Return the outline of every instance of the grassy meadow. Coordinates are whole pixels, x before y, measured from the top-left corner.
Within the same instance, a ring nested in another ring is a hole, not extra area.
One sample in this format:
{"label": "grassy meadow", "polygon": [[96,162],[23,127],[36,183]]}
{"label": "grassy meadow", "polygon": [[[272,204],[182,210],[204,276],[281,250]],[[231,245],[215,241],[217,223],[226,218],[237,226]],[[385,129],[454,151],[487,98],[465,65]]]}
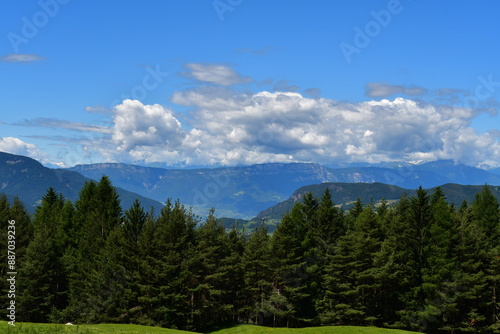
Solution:
{"label": "grassy meadow", "polygon": [[[147,326],[115,324],[81,325],[76,325],[70,326],[55,324],[17,323],[15,327],[8,325],[6,321],[0,321],[0,333],[31,333],[35,334],[70,333],[90,334],[101,333],[136,334],[147,333],[156,334],[186,334],[191,332]],[[409,331],[386,329],[371,327],[341,326],[331,326],[294,329],[288,328],[276,328],[248,325],[241,325],[213,332],[212,334],[287,334],[360,334],[399,334],[414,333]]]}

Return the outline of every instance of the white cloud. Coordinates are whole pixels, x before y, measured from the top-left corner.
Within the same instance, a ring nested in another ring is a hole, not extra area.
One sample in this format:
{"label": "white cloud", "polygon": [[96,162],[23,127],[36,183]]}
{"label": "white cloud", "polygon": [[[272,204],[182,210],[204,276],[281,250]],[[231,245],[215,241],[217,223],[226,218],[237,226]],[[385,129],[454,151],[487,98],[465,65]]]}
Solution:
{"label": "white cloud", "polygon": [[481,162],[486,157],[498,157],[499,145],[493,134],[477,134],[470,125],[477,112],[473,109],[448,106],[425,104],[402,98],[392,100],[370,101],[359,103],[345,103],[327,99],[308,99],[297,93],[261,92],[253,95],[221,96],[213,92],[196,90],[177,94],[173,100],[194,108],[192,124],[196,129],[196,135],[188,134],[186,141],[197,139],[196,152],[203,152],[202,156],[194,153],[191,158],[209,162],[232,164],[258,162],[253,153],[270,161],[289,161],[296,160],[322,162],[341,161],[368,161],[372,162],[422,158],[426,160],[455,159],[467,163]]}
{"label": "white cloud", "polygon": [[204,82],[216,84],[224,86],[229,86],[248,83],[252,81],[251,78],[242,76],[233,69],[225,65],[212,64],[189,63],[184,66],[190,71],[187,75],[199,81]]}
{"label": "white cloud", "polygon": [[17,63],[25,63],[44,60],[43,59],[43,57],[33,54],[7,54],[7,55],[0,57],[0,62]]}
{"label": "white cloud", "polygon": [[145,105],[136,100],[126,100],[115,107],[115,114],[113,118],[114,124],[112,131],[112,142],[116,145],[119,151],[130,151],[142,146],[156,146],[162,148],[175,148],[179,146],[185,135],[181,127],[181,123],[177,120],[171,111],[157,104],[153,105]]}
{"label": "white cloud", "polygon": [[[320,163],[343,162],[378,162],[383,161],[452,159],[473,165],[481,163],[497,166],[500,159],[499,133],[492,131],[479,134],[470,125],[477,113],[475,109],[424,103],[403,98],[355,103],[342,102],[324,98],[307,98],[296,92],[279,92],[239,93],[223,87],[204,87],[173,94],[173,102],[186,107],[190,111],[181,117],[172,110],[160,105],[146,105],[136,100],[126,100],[111,110],[111,123],[109,127],[96,128],[73,123],[55,122],[49,120],[32,122],[38,126],[58,125],[62,127],[79,129],[90,133],[100,131],[102,136],[93,136],[81,142],[86,152],[97,152],[107,161],[130,161],[143,160],[147,162],[161,161],[168,164],[205,165],[215,164],[232,165],[277,162],[307,161]],[[25,150],[36,148],[25,146]],[[19,151],[23,145],[17,145]]]}
{"label": "white cloud", "polygon": [[29,143],[23,141],[17,138],[13,137],[0,137],[0,151],[16,155],[20,155],[29,157],[36,160],[45,165],[51,167],[67,167],[64,163],[60,162],[55,162],[51,161],[47,155],[39,150],[36,145]]}
{"label": "white cloud", "polygon": [[25,142],[17,138],[11,137],[0,137],[0,151],[8,153],[22,155],[26,155],[30,156],[34,153],[38,153],[36,145]]}

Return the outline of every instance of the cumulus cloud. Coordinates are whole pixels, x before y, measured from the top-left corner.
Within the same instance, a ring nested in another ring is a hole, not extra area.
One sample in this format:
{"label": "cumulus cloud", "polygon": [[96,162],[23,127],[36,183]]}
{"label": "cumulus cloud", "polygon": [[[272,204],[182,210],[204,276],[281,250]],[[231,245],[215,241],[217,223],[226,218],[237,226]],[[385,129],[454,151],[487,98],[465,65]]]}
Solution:
{"label": "cumulus cloud", "polygon": [[251,78],[242,76],[229,66],[216,64],[207,64],[193,63],[189,63],[184,66],[190,71],[185,75],[201,82],[205,82],[225,86],[231,86],[235,85],[248,83],[252,81]]}
{"label": "cumulus cloud", "polygon": [[186,136],[184,143],[190,142],[193,146],[191,158],[210,162],[215,161],[227,164],[252,163],[256,155],[267,161],[311,161],[320,162],[343,161],[367,161],[372,162],[408,159],[417,160],[455,159],[471,163],[479,162],[486,156],[498,158],[499,144],[492,133],[478,134],[469,126],[476,113],[474,109],[421,103],[402,98],[392,100],[370,101],[359,103],[347,103],[323,98],[309,99],[296,92],[262,92],[251,95],[218,96],[213,92],[196,90],[176,94],[175,101],[194,108],[192,124],[195,129]]}
{"label": "cumulus cloud", "polygon": [[416,96],[425,94],[427,91],[425,88],[414,86],[390,85],[381,83],[371,82],[366,84],[365,94],[370,97],[380,98],[381,97],[387,97],[398,94],[402,94],[410,96]]}
{"label": "cumulus cloud", "polygon": [[13,154],[26,155],[30,156],[34,153],[38,153],[36,145],[25,142],[17,138],[11,137],[0,137],[0,151]]}
{"label": "cumulus cloud", "polygon": [[115,107],[115,114],[113,118],[114,126],[112,130],[112,142],[117,145],[117,149],[121,151],[129,151],[144,146],[152,146],[166,148],[174,148],[180,145],[185,135],[180,123],[175,117],[171,111],[158,104],[152,105],[145,105],[136,100],[126,100]]}
{"label": "cumulus cloud", "polygon": [[8,54],[1,57],[0,58],[0,62],[17,63],[25,63],[44,60],[43,59],[43,57],[33,54]]}
{"label": "cumulus cloud", "polygon": [[[206,86],[174,93],[172,101],[188,110],[183,115],[161,105],[146,105],[136,100],[125,100],[111,110],[109,127],[93,127],[76,124],[46,120],[33,120],[31,124],[74,128],[91,133],[100,132],[102,136],[94,136],[81,141],[84,152],[97,152],[107,161],[128,161],[163,162],[168,164],[201,165],[221,164],[228,165],[302,161],[323,163],[340,162],[368,162],[452,159],[473,165],[481,163],[497,166],[500,159],[500,146],[498,130],[478,134],[470,125],[477,113],[477,109],[450,105],[426,103],[403,98],[375,100],[353,103],[318,97],[308,98],[296,92],[276,92],[240,93],[225,87]],[[25,146],[25,150],[36,148]]]}

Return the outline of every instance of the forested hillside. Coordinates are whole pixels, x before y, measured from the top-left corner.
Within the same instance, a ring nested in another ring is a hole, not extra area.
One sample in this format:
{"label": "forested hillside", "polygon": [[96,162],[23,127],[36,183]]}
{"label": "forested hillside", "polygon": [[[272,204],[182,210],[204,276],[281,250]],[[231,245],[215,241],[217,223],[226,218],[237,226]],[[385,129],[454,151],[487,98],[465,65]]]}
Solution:
{"label": "forested hillside", "polygon": [[[347,212],[334,206],[328,189],[318,199],[307,193],[302,203],[297,203],[285,217],[271,236],[262,224],[247,236],[236,230],[226,231],[216,218],[214,212],[202,223],[179,202],[168,202],[161,212],[148,212],[136,201],[131,207],[122,209],[116,190],[105,176],[100,182],[87,182],[74,203],[49,188],[32,219],[18,200],[11,206],[5,196],[0,197],[1,237],[6,240],[7,220],[15,220],[18,281],[16,302],[18,321],[92,323],[109,322],[142,324],[201,331],[208,331],[231,323],[248,322],[272,326],[367,325],[432,332],[443,331],[499,332],[500,237],[498,201],[485,186],[470,204],[450,205],[439,187],[429,193],[421,188],[411,197],[403,195],[395,206],[356,202]],[[1,305],[7,302],[7,282],[2,280]],[[5,256],[0,266],[3,278],[8,270]],[[7,245],[3,242],[0,251],[5,254]]]}

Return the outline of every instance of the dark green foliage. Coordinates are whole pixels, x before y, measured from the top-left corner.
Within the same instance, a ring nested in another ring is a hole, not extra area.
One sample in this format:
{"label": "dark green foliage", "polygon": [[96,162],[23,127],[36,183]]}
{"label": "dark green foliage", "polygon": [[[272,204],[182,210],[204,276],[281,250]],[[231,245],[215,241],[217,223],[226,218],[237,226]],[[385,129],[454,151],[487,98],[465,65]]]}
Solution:
{"label": "dark green foliage", "polygon": [[[74,205],[53,189],[48,190],[31,220],[19,199],[10,204],[5,196],[0,196],[1,235],[6,238],[8,220],[16,219],[19,265],[19,317],[28,321],[134,323],[208,332],[231,323],[248,322],[273,326],[301,327],[321,324],[370,325],[417,330],[431,333],[446,332],[499,332],[500,239],[498,202],[489,187],[484,187],[471,204],[465,203],[456,207],[450,204],[443,189],[437,187],[432,193],[420,188],[411,197],[403,194],[395,206],[383,201],[366,205],[359,199],[346,211],[334,205],[329,187],[318,199],[308,192],[283,218],[271,237],[264,224],[260,224],[248,235],[235,229],[229,231],[216,219],[214,210],[203,223],[179,202],[168,201],[158,216],[144,210],[137,200],[123,214],[117,192],[105,176],[99,183],[87,182]],[[0,266],[4,276],[8,269],[4,260]],[[7,302],[5,292],[1,300]]]}
{"label": "dark green foliage", "polygon": [[62,260],[67,244],[68,239],[63,228],[67,222],[64,222],[65,204],[63,196],[55,192],[51,187],[42,200],[41,205],[37,208],[34,218],[34,237],[26,251],[26,257],[21,263],[20,272],[23,278],[19,283],[20,296],[19,305],[21,317],[25,320],[40,322],[47,322],[52,315],[53,310],[61,310],[67,306],[68,283],[66,272]]}
{"label": "dark green foliage", "polygon": [[262,314],[265,310],[265,305],[266,297],[272,292],[272,274],[270,244],[270,239],[267,230],[263,224],[255,229],[249,238],[242,256],[242,265],[244,269],[244,277],[246,300],[246,317],[257,323],[263,323],[263,318]]}
{"label": "dark green foliage", "polygon": [[326,271],[325,286],[325,294],[321,303],[322,309],[322,322],[329,324],[336,324],[351,325],[358,324],[371,325],[379,323],[381,310],[379,310],[383,300],[382,295],[383,288],[379,279],[380,273],[380,264],[378,260],[381,251],[383,236],[382,226],[372,206],[367,206],[357,217],[352,228],[348,234],[340,238],[335,248]]}

